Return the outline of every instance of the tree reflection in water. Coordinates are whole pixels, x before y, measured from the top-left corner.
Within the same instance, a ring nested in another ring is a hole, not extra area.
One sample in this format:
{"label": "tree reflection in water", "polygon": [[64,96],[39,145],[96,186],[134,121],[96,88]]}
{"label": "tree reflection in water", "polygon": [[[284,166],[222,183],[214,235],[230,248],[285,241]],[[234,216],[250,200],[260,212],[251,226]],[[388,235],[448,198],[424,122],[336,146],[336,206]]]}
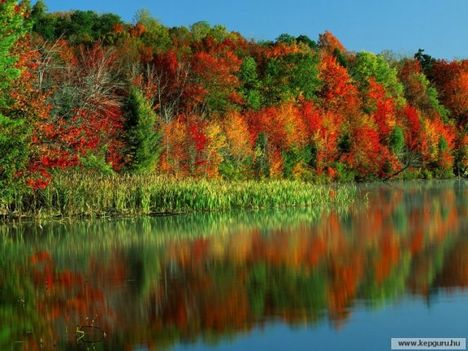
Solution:
{"label": "tree reflection in water", "polygon": [[[368,203],[357,202],[347,211],[317,214],[307,209],[249,213],[207,214],[173,217],[48,223],[41,226],[30,224],[0,227],[2,238],[0,261],[0,349],[11,349],[13,343],[24,350],[57,349],[83,349],[82,343],[77,341],[77,334],[89,342],[84,349],[131,349],[141,344],[153,349],[201,338],[212,343],[279,320],[290,325],[319,325],[329,320],[337,327],[345,323],[354,310],[379,308],[409,295],[430,299],[433,294],[450,292],[468,287],[468,251],[467,224],[466,188],[464,182],[437,182],[363,186],[360,191],[368,197]],[[87,331],[100,332],[95,341]]]}

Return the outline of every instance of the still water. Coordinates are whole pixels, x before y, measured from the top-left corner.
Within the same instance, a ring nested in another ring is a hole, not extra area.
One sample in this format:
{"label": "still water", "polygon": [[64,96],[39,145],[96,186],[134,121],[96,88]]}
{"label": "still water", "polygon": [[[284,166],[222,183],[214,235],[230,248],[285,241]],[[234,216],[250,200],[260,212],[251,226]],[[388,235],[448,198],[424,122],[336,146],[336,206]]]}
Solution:
{"label": "still water", "polygon": [[390,350],[390,337],[451,337],[468,338],[468,184],[462,181],[397,183],[359,186],[359,197],[348,211],[318,213],[312,209],[208,214],[151,218],[41,223],[0,227],[0,350]]}

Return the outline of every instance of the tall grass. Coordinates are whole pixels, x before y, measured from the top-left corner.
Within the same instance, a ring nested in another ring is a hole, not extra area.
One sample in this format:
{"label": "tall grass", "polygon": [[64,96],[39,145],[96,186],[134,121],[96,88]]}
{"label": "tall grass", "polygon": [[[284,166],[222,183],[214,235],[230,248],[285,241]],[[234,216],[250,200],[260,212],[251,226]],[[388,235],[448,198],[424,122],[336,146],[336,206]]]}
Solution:
{"label": "tall grass", "polygon": [[10,203],[0,207],[0,216],[7,218],[32,217],[36,218],[85,216],[92,217],[119,215],[168,214],[207,211],[224,211],[238,209],[253,209],[299,207],[318,207],[323,208],[350,204],[356,192],[355,186],[334,186],[316,185],[300,181],[282,180],[248,181],[232,181],[193,179],[177,179],[158,176],[112,176],[90,177],[92,176],[74,175],[58,175],[48,188],[28,195],[19,195]]}

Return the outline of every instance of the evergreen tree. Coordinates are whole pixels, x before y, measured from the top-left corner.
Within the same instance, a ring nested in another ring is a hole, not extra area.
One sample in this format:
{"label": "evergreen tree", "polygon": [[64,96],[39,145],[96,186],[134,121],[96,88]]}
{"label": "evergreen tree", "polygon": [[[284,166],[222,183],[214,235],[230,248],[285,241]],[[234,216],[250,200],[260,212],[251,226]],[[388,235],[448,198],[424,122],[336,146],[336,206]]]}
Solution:
{"label": "evergreen tree", "polygon": [[243,97],[248,108],[252,109],[257,110],[261,107],[260,80],[258,78],[256,61],[251,56],[245,58],[241,66],[239,74],[242,86],[241,89],[241,93]]}
{"label": "evergreen tree", "polygon": [[126,128],[128,151],[130,162],[127,167],[128,172],[141,174],[150,173],[155,169],[161,150],[160,145],[161,135],[156,131],[157,117],[151,105],[140,90],[132,88],[126,104]]}

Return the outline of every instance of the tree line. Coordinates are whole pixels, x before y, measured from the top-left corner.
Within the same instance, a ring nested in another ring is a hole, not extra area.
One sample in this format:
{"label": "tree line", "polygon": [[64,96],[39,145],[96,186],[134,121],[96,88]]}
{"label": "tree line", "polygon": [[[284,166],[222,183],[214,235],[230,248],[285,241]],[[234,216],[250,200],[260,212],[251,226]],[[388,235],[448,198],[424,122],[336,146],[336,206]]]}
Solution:
{"label": "tree line", "polygon": [[321,182],[423,177],[465,176],[467,167],[468,59],[448,61],[434,58],[420,50],[412,57],[402,57],[389,53],[351,52],[330,32],[323,33],[315,41],[304,35],[296,37],[284,33],[274,41],[252,41],[222,26],[199,22],[189,27],[166,27],[144,10],[138,12],[133,23],[126,23],[118,15],[83,11],[50,13],[42,0],[33,6],[27,1],[2,0],[0,7],[0,199],[7,202],[15,190],[45,189],[57,172],[74,171],[112,174],[116,173],[165,174],[180,177],[204,177],[229,179],[292,178]]}

